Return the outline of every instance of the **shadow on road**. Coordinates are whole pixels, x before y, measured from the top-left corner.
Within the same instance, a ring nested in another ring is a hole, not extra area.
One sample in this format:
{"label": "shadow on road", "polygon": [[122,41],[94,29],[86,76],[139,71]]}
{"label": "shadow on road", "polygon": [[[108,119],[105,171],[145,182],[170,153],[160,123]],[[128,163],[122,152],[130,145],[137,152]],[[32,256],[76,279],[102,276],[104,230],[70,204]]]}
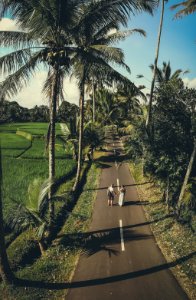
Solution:
{"label": "shadow on road", "polygon": [[[120,244],[120,239],[119,228],[114,228],[106,230],[101,231],[83,233],[63,235],[58,243],[67,247],[72,250],[80,249],[83,255],[91,256],[100,251],[106,251],[111,258],[112,255],[117,255],[121,253],[112,246]],[[152,235],[147,234],[138,232],[129,228],[124,228],[123,235],[125,243],[127,242],[152,238]]]}
{"label": "shadow on road", "polygon": [[[108,186],[103,186],[105,187],[101,187],[94,189],[83,189],[82,192],[93,191],[103,190],[107,190],[108,188]],[[126,187],[132,187],[136,186],[143,185],[151,183],[150,181],[146,181],[148,182],[144,182],[135,184],[123,185]],[[66,194],[67,193],[71,192],[71,190],[67,190],[65,191],[64,191],[62,195]],[[118,188],[118,186],[116,185],[114,185],[114,188]]]}
{"label": "shadow on road", "polygon": [[138,270],[133,272],[130,272],[122,274],[118,274],[110,277],[98,278],[88,280],[71,282],[72,283],[53,283],[38,281],[34,281],[18,279],[15,283],[17,286],[24,287],[30,287],[37,288],[54,290],[58,290],[72,288],[78,288],[92,286],[97,285],[101,285],[109,283],[121,281],[135,278],[159,272],[166,269],[169,269],[176,266],[181,264],[187,260],[194,257],[196,253],[196,251],[195,251],[172,262],[150,267],[150,268]]}
{"label": "shadow on road", "polygon": [[[59,242],[65,245],[70,245],[67,243],[72,243],[74,240],[77,241],[77,239],[82,240],[88,240],[88,238],[92,236],[94,237],[98,236],[100,238],[102,235],[102,239],[100,239],[99,243],[100,245],[101,241],[108,242],[108,240],[114,238],[116,242],[118,240],[119,242],[119,227],[115,227],[113,228],[105,229],[94,231],[87,232],[83,233],[77,233],[69,235],[58,235]],[[135,228],[145,226],[150,224],[157,223],[160,221],[164,220],[173,216],[173,214],[170,214],[166,215],[161,218],[156,219],[152,221],[149,221],[141,223],[128,225],[122,227],[123,229],[123,235],[128,229]],[[140,233],[140,238],[144,237],[143,233],[142,236]],[[132,240],[134,237],[133,232],[132,234]],[[116,236],[117,234],[118,239],[116,240],[115,234]],[[128,239],[128,234],[127,237]],[[126,235],[125,238],[126,240]]]}
{"label": "shadow on road", "polygon": [[[143,185],[151,183],[150,181],[146,181],[148,182],[144,182],[135,184],[136,183],[132,184],[124,185],[126,187],[131,187],[136,186]],[[86,191],[101,190],[105,190],[109,187],[103,186],[105,187],[101,187],[96,189],[84,189],[83,191],[85,192]],[[114,185],[114,188],[118,188],[118,186],[116,185]]]}

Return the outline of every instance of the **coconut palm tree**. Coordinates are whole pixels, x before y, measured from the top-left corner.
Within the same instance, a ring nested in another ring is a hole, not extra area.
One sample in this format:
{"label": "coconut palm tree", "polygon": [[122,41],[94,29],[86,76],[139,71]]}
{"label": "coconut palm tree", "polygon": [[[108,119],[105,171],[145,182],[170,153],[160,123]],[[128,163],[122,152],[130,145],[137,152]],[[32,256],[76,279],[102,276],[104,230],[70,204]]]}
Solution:
{"label": "coconut palm tree", "polygon": [[[129,69],[124,62],[123,52],[119,49],[111,46],[110,45],[120,40],[124,40],[128,36],[136,32],[145,35],[144,31],[140,29],[127,30],[123,32],[117,31],[121,25],[118,19],[114,20],[107,19],[104,17],[108,15],[107,10],[108,3],[105,7],[103,12],[102,10],[103,23],[101,23],[99,16],[99,23],[96,24],[97,12],[97,4],[96,2],[92,5],[86,6],[79,22],[75,29],[75,39],[79,49],[78,54],[75,58],[76,62],[74,69],[75,75],[79,80],[80,98],[79,102],[80,112],[79,146],[78,155],[78,165],[76,179],[73,189],[74,191],[78,185],[82,162],[82,145],[84,121],[84,102],[85,84],[89,82],[91,78],[95,79],[96,78],[101,79],[104,83],[108,82],[111,77],[116,80],[126,80],[123,76],[117,73],[110,65],[111,62],[124,67],[129,71]],[[91,24],[92,17],[95,21]]]}
{"label": "coconut palm tree", "polygon": [[175,18],[180,18],[196,12],[196,0],[186,0],[188,1],[184,1],[179,3],[172,6],[171,7],[172,10],[178,8],[183,7],[185,7],[181,9],[175,14]]}
{"label": "coconut palm tree", "polygon": [[160,44],[162,31],[163,25],[163,20],[165,8],[165,2],[169,1],[167,0],[161,0],[161,14],[159,28],[157,43],[156,51],[155,56],[154,67],[153,72],[153,76],[151,84],[150,96],[149,100],[147,116],[146,121],[146,128],[148,133],[150,133],[150,129],[152,114],[152,109],[153,95],[155,83],[156,77],[157,66],[159,54]]}
{"label": "coconut palm tree", "polygon": [[10,267],[7,255],[5,243],[4,229],[3,212],[2,201],[3,197],[2,178],[2,163],[1,150],[1,146],[0,148],[0,275],[3,281],[8,284],[13,283],[15,279],[15,277]]}
{"label": "coconut palm tree", "polygon": [[[26,84],[37,69],[38,64],[42,63],[49,68],[45,89],[50,97],[49,156],[49,178],[52,182],[55,176],[55,127],[56,111],[59,99],[62,94],[61,91],[63,76],[67,75],[71,65],[71,58],[78,45],[73,42],[73,36],[76,42],[75,35],[82,24],[82,21],[86,22],[86,16],[89,11],[88,20],[88,26],[84,27],[89,30],[85,32],[87,38],[92,36],[93,29],[97,28],[106,21],[119,20],[119,23],[126,25],[129,13],[136,10],[141,11],[145,10],[151,13],[157,1],[153,0],[142,1],[124,0],[103,0],[95,1],[71,0],[47,1],[43,0],[39,1],[26,1],[4,0],[0,8],[0,17],[4,15],[7,11],[11,12],[13,17],[17,20],[23,30],[20,32],[0,32],[1,45],[12,46],[19,49],[0,59],[0,67],[10,75],[1,86],[2,90],[2,94],[10,95],[15,94]],[[54,206],[51,201],[50,208],[51,223],[54,216]],[[52,190],[49,190],[49,198],[52,194]]]}
{"label": "coconut palm tree", "polygon": [[142,100],[146,101],[146,96],[143,94],[142,89],[145,87],[143,86],[137,86],[139,87],[131,86],[124,86],[118,85],[117,87],[117,91],[115,95],[120,104],[123,109],[123,113],[122,118],[125,122],[127,121],[130,123],[131,120],[134,115],[141,114],[141,106],[139,98],[140,99],[144,99]]}
{"label": "coconut palm tree", "polygon": [[[170,62],[166,63],[167,62],[163,62],[163,66],[162,69],[158,67],[157,66],[156,75],[156,79],[155,77],[156,82],[160,85],[160,84],[165,83],[169,81],[173,81],[180,80],[180,75],[183,75],[189,72],[187,71],[189,70],[183,71],[181,69],[177,69],[173,74],[171,69]],[[154,67],[153,65],[150,65],[151,70],[153,71]]]}
{"label": "coconut palm tree", "polygon": [[[18,49],[0,58],[0,69],[9,74],[5,81],[1,85],[1,93],[8,96],[15,95],[29,81],[36,71],[39,71],[39,65],[43,66],[48,69],[48,74],[44,88],[45,91],[50,100],[50,106],[49,147],[49,178],[51,182],[54,180],[55,174],[55,126],[57,105],[62,94],[63,78],[68,73],[70,66],[70,59],[67,51],[69,42],[68,36],[71,25],[77,19],[79,6],[84,2],[82,0],[72,1],[53,1],[49,3],[45,1],[28,1],[24,3],[23,1],[3,1],[1,14],[5,13],[9,9],[13,16],[20,24],[21,28],[21,32],[0,32],[1,45],[8,46]],[[50,216],[51,224],[54,217],[54,203],[50,202]],[[50,185],[49,198],[52,196],[52,185]]]}

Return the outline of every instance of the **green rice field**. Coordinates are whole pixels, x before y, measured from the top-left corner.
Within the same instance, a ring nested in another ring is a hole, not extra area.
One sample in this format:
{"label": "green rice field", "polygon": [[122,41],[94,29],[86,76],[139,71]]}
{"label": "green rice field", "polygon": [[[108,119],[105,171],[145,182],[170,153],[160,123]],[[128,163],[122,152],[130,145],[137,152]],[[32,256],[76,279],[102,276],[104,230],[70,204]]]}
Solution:
{"label": "green rice field", "polygon": [[[12,210],[16,209],[17,203],[25,203],[28,199],[28,188],[35,178],[43,179],[43,182],[48,176],[48,156],[45,150],[45,134],[47,133],[48,123],[16,123],[14,124],[0,125],[0,130],[2,154],[3,184],[3,203],[5,220],[11,216]],[[76,162],[71,159],[71,154],[60,137],[61,132],[59,123],[56,127],[57,136],[55,148],[56,150],[56,177],[58,178],[67,174],[76,166]],[[31,141],[23,136],[16,134],[17,130],[26,133],[31,134],[33,138],[31,146]]]}

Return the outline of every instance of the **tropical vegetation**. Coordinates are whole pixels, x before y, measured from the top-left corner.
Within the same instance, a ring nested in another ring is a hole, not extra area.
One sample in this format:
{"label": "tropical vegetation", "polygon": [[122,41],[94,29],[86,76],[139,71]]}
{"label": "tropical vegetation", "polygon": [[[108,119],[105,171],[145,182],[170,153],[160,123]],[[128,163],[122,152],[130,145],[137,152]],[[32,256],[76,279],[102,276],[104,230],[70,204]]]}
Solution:
{"label": "tropical vegetation", "polygon": [[[184,72],[180,69],[173,71],[169,62],[164,62],[160,67],[158,61],[165,5],[166,0],[156,1],[106,0],[90,1],[77,0],[25,1],[4,0],[0,7],[0,16],[10,12],[20,26],[20,32],[0,31],[0,46],[11,47],[13,51],[0,58],[0,70],[7,76],[1,84],[1,116],[0,125],[2,157],[0,167],[1,177],[0,190],[0,275],[5,283],[21,283],[13,274],[25,280],[25,275],[31,279],[39,271],[38,277],[46,279],[46,269],[53,269],[55,276],[63,277],[65,273],[60,268],[56,258],[60,252],[63,261],[66,265],[66,279],[69,279],[82,246],[78,240],[78,232],[89,225],[92,214],[93,204],[96,194],[93,189],[97,188],[101,165],[100,158],[109,153],[104,139],[108,128],[115,129],[125,144],[125,154],[121,159],[134,163],[135,169],[141,167],[142,175],[157,186],[161,195],[162,209],[172,214],[173,220],[195,232],[196,228],[195,204],[196,192],[195,184],[196,178],[196,90],[185,86],[182,79]],[[151,67],[153,74],[149,99],[144,93],[144,86],[137,86],[124,76],[115,70],[118,66],[130,72],[131,68],[126,63],[123,51],[115,45],[134,33],[146,36],[145,30],[139,29],[122,30],[122,26],[127,26],[130,14],[145,11],[151,13],[160,1],[162,6],[157,46],[154,63]],[[14,97],[33,77],[40,67],[45,69],[48,73],[43,89],[48,101],[48,106],[40,105],[31,109],[23,108],[15,101],[9,102],[8,98]],[[70,76],[75,76],[79,91],[79,106],[69,103],[69,99],[64,99],[64,79]],[[186,1],[174,7],[185,6],[176,16],[194,12],[195,1]],[[59,238],[62,233],[75,233],[74,240]],[[40,292],[42,296],[49,297],[49,292]],[[84,194],[83,186],[88,188],[89,194]],[[29,273],[28,261],[32,266],[32,274]],[[32,296],[39,297],[36,292],[32,290]],[[17,291],[11,289],[11,296]],[[70,264],[65,260],[70,257]],[[53,278],[49,274],[50,282]]]}

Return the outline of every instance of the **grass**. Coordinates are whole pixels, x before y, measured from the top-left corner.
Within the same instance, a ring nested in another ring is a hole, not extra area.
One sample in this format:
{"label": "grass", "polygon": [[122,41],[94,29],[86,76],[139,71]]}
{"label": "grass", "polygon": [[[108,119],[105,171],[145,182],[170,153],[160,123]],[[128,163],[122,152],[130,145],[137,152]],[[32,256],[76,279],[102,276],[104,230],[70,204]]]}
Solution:
{"label": "grass", "polygon": [[[17,130],[18,129],[22,131],[25,131],[32,134],[33,135],[46,135],[48,128],[48,123],[29,122],[27,123],[12,123],[8,124],[0,125],[0,132],[13,133],[15,133]],[[57,135],[61,135],[62,133],[60,128],[60,124],[57,123],[56,126],[56,133]]]}
{"label": "grass", "polygon": [[[34,264],[18,270],[16,274],[19,278],[38,281],[41,282],[47,282],[55,284],[69,282],[77,263],[81,248],[76,246],[66,244],[66,236],[72,233],[76,234],[80,232],[85,232],[90,224],[96,192],[96,191],[83,191],[73,210],[57,237],[54,241],[52,247],[47,251],[45,255],[36,260]],[[64,299],[66,291],[65,287],[59,290],[54,288],[55,289],[34,287],[4,287],[2,286],[0,290],[4,298],[2,299],[12,299],[16,300],[21,299],[25,300],[36,299]],[[94,163],[88,173],[84,190],[95,189],[98,187],[100,170]],[[68,191],[73,182],[69,182],[63,187]],[[61,188],[58,192],[62,192]]]}
{"label": "grass", "polygon": [[16,157],[18,156],[26,149],[31,145],[31,142],[23,137],[15,134],[15,133],[4,132],[0,132],[1,137],[1,141],[2,155],[5,156],[12,157]]}
{"label": "grass", "polygon": [[[27,200],[28,194],[27,192],[29,184],[36,178],[46,179],[48,176],[48,160],[46,159],[34,160],[36,159],[21,159],[5,158],[3,161],[3,184],[4,206],[4,210],[5,220],[9,218],[12,214],[12,210],[15,210],[17,204],[14,204],[15,200],[19,203],[25,203]],[[58,159],[56,162],[56,177],[58,178],[68,173],[76,166],[76,162],[70,159]]]}
{"label": "grass", "polygon": [[[29,184],[36,178],[40,178],[44,181],[48,176],[48,159],[46,154],[45,156],[45,143],[44,134],[46,133],[48,125],[47,123],[13,123],[11,124],[1,125],[0,128],[2,152],[3,183],[4,207],[4,218],[8,222],[19,203],[25,203],[29,197],[27,192]],[[76,162],[71,159],[70,149],[65,153],[64,145],[61,139],[57,137],[56,142],[56,177],[58,178],[64,176],[69,173],[76,167]],[[32,145],[30,148],[31,142],[23,136],[15,134],[18,128],[23,133],[27,132],[31,134],[35,134]],[[57,123],[57,131],[60,135],[60,125]]]}
{"label": "grass", "polygon": [[[161,200],[162,192],[161,194],[159,186],[152,183],[147,184],[138,186],[138,192],[141,200],[145,202],[144,208],[146,215],[147,219],[151,222],[151,228],[154,234],[158,244],[165,257],[168,262],[171,262],[184,257],[187,259],[183,260],[174,268],[171,269],[191,299],[196,299],[196,290],[195,286],[196,278],[196,269],[194,257],[193,255],[189,257],[189,253],[190,254],[195,252],[196,238],[194,234],[188,226],[182,225],[177,222],[174,216],[173,216],[167,211],[166,206]],[[142,176],[142,172],[141,163],[131,164],[130,168],[136,182],[149,181],[148,178]]]}
{"label": "grass", "polygon": [[[39,137],[37,137],[33,139],[32,147],[27,151],[23,154],[22,154],[21,158],[26,158],[43,159],[47,159],[48,155],[48,153],[49,152],[45,151],[45,140],[43,136]],[[57,137],[56,139],[55,150],[55,155],[56,159],[65,158],[66,153],[65,150],[65,146],[64,146],[62,141]]]}

